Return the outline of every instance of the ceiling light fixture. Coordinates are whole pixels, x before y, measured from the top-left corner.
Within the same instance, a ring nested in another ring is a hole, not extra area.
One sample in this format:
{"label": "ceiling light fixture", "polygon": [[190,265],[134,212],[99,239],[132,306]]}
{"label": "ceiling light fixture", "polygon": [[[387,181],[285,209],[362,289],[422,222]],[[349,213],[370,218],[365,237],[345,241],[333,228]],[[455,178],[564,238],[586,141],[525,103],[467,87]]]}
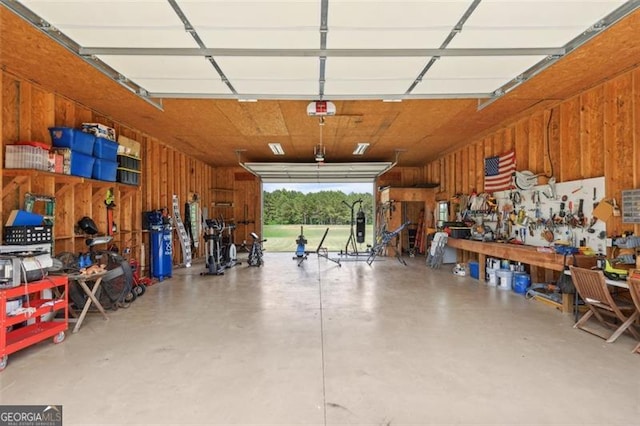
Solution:
{"label": "ceiling light fixture", "polygon": [[272,152],[276,155],[284,155],[285,153],[280,143],[268,143],[268,145]]}
{"label": "ceiling light fixture", "polygon": [[366,151],[370,144],[368,143],[358,143],[358,144],[353,152],[353,155],[364,155],[365,151]]}
{"label": "ceiling light fixture", "polygon": [[402,99],[398,98],[387,98],[382,100],[383,102],[392,103],[398,103],[402,102]]}
{"label": "ceiling light fixture", "polygon": [[238,102],[258,102],[258,100],[253,98],[238,98]]}

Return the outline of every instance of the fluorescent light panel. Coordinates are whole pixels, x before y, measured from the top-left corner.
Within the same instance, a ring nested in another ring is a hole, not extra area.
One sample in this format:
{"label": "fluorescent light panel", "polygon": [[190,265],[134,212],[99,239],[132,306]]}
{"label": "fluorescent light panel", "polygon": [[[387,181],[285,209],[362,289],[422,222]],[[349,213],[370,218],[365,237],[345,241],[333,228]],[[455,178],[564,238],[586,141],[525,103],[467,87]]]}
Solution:
{"label": "fluorescent light panel", "polygon": [[272,152],[276,155],[284,155],[285,153],[282,147],[279,143],[269,143],[268,145]]}
{"label": "fluorescent light panel", "polygon": [[354,151],[353,150],[353,155],[363,155],[369,146],[371,144],[367,143],[358,143],[358,144]]}

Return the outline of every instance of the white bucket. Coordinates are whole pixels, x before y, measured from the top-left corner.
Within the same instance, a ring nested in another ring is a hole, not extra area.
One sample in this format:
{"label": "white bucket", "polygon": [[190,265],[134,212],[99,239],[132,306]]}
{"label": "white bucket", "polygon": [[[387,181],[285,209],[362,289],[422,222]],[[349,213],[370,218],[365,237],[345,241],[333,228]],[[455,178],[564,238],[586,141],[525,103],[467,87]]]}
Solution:
{"label": "white bucket", "polygon": [[513,272],[509,270],[501,270],[496,271],[498,282],[498,288],[502,290],[511,290],[513,277]]}
{"label": "white bucket", "polygon": [[487,285],[494,287],[497,286],[498,280],[497,273],[496,275],[497,269],[493,268],[487,268],[487,272],[488,278]]}

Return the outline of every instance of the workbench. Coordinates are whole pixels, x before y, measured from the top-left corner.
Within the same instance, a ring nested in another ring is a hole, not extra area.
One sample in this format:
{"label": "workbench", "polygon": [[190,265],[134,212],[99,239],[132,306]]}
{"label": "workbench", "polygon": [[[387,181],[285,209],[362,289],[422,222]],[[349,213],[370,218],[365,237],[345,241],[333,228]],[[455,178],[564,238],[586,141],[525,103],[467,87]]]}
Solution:
{"label": "workbench", "polygon": [[[487,242],[463,239],[449,238],[447,244],[448,246],[456,248],[459,250],[473,252],[478,254],[479,272],[479,277],[484,280],[486,269],[486,260],[487,256],[519,262],[530,266],[530,273],[532,277],[537,276],[537,268],[542,268],[547,270],[563,272],[564,268],[564,256],[553,252],[542,252],[538,251],[538,247],[532,246],[505,243]],[[569,294],[563,294],[562,306],[557,307],[563,312],[571,312],[573,309],[573,295]]]}

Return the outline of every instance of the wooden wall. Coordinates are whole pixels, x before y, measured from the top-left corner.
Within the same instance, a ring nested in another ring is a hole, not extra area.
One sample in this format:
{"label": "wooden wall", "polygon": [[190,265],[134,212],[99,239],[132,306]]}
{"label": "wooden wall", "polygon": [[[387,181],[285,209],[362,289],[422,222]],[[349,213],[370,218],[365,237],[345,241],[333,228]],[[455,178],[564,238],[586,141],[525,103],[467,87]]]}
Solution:
{"label": "wooden wall", "polygon": [[[558,182],[605,176],[606,194],[597,197],[615,198],[620,203],[622,189],[640,188],[640,68],[636,68],[557,104],[531,111],[528,115],[506,123],[485,135],[469,142],[464,148],[445,154],[424,167],[425,180],[439,183],[441,191],[449,196],[458,193],[468,193],[474,190],[483,191],[484,158],[514,149],[517,157],[517,171],[528,170],[550,176],[552,170]],[[640,227],[622,223],[618,216],[607,221],[607,231],[611,235],[631,230],[640,235]]]}
{"label": "wooden wall", "polygon": [[[213,200],[212,188],[220,184],[225,177],[213,168],[194,158],[170,148],[159,140],[103,115],[83,105],[48,91],[31,82],[19,78],[6,72],[2,72],[0,82],[1,105],[0,116],[0,133],[2,137],[2,156],[4,152],[4,145],[22,141],[42,141],[50,143],[48,128],[52,126],[80,127],[83,122],[98,122],[115,128],[118,135],[123,135],[141,143],[142,161],[142,172],[139,196],[140,200],[133,214],[133,221],[140,225],[142,218],[141,212],[166,207],[171,207],[172,195],[177,194],[182,204],[194,194],[198,194],[202,206],[208,206]],[[178,242],[174,238],[174,262],[179,263],[181,259],[181,252]],[[203,256],[205,252],[202,242],[196,256]],[[233,182],[229,180],[221,184],[233,186]]]}

